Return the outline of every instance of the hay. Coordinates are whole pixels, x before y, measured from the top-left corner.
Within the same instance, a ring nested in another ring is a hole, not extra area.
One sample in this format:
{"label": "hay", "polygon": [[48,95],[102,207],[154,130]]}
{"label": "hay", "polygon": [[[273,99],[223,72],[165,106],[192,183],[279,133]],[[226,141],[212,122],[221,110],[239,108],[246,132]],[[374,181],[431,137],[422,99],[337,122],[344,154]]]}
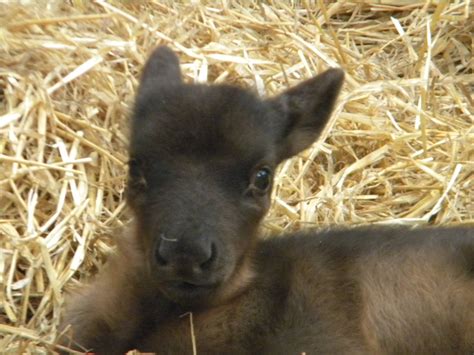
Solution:
{"label": "hay", "polygon": [[179,53],[187,80],[197,82],[229,82],[254,87],[261,95],[275,93],[329,67],[341,66],[347,71],[347,80],[333,120],[318,143],[298,157],[283,164],[275,182],[274,206],[265,222],[264,233],[298,229],[303,226],[376,223],[424,224],[468,223],[474,220],[473,30],[474,24],[470,1],[439,1],[432,3],[392,0],[354,2],[288,1],[158,2],[72,0],[73,8],[60,1],[31,2],[25,5],[0,4],[0,318],[0,353],[47,353],[53,350],[65,287],[94,274],[114,247],[113,235],[128,219],[123,196],[126,173],[127,119],[141,66],[150,50],[158,44],[168,44]]}

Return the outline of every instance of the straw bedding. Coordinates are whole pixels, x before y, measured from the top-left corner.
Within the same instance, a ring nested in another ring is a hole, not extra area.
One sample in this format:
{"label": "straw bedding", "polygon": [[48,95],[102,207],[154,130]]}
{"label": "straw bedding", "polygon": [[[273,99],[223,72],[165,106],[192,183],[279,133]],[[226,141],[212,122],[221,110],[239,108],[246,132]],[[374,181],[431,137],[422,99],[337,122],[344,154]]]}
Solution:
{"label": "straw bedding", "polygon": [[130,218],[123,199],[127,169],[127,117],[131,107],[139,73],[148,53],[158,44],[167,44],[179,53],[185,78],[191,82],[230,82],[254,88],[259,94],[270,95],[332,66],[342,66],[348,76],[332,122],[319,141],[310,150],[283,164],[277,176],[273,207],[265,221],[263,235],[311,226],[372,223],[433,224],[470,223],[474,218],[473,16],[470,1],[444,1],[426,2],[387,0],[355,2],[291,1],[138,1],[70,0],[67,5],[62,1],[20,1],[0,4],[0,353],[47,353],[53,351],[65,288],[74,286],[93,275],[114,249],[114,236]]}

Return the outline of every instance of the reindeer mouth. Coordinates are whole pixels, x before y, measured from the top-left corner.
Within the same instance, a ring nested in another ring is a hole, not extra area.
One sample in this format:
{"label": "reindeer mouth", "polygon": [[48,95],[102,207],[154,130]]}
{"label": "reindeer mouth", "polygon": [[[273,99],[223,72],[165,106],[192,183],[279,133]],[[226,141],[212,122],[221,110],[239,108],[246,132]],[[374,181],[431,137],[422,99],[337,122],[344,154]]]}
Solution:
{"label": "reindeer mouth", "polygon": [[197,283],[185,281],[169,281],[161,285],[161,289],[164,295],[171,300],[182,305],[193,305],[202,303],[211,296],[219,286],[219,283]]}
{"label": "reindeer mouth", "polygon": [[217,287],[217,284],[213,283],[195,283],[183,281],[176,281],[174,282],[170,282],[169,287],[182,291],[187,292],[185,291],[189,291],[191,292],[197,290],[211,290]]}

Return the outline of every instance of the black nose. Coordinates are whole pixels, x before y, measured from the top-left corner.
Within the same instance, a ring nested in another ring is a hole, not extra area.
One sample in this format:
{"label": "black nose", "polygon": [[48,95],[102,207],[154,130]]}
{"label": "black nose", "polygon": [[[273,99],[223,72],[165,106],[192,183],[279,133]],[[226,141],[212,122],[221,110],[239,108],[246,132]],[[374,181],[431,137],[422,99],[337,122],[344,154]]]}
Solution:
{"label": "black nose", "polygon": [[195,239],[191,242],[187,241],[162,237],[156,250],[155,255],[158,265],[163,266],[175,266],[181,268],[185,268],[192,269],[193,273],[201,272],[210,268],[216,258],[217,251],[215,244],[206,239],[198,240]]}

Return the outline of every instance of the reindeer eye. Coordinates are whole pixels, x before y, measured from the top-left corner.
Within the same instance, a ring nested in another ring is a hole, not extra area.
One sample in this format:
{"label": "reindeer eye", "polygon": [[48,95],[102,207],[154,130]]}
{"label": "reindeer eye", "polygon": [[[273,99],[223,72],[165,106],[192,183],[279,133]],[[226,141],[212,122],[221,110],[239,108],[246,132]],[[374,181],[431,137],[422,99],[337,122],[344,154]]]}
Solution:
{"label": "reindeer eye", "polygon": [[129,165],[129,174],[130,178],[129,182],[130,186],[139,187],[146,187],[147,183],[143,173],[144,164],[143,161],[133,158],[131,158],[128,163]]}
{"label": "reindeer eye", "polygon": [[252,185],[262,192],[266,192],[268,189],[270,185],[271,179],[271,172],[269,168],[265,167],[256,171],[256,172],[253,177],[252,181]]}

